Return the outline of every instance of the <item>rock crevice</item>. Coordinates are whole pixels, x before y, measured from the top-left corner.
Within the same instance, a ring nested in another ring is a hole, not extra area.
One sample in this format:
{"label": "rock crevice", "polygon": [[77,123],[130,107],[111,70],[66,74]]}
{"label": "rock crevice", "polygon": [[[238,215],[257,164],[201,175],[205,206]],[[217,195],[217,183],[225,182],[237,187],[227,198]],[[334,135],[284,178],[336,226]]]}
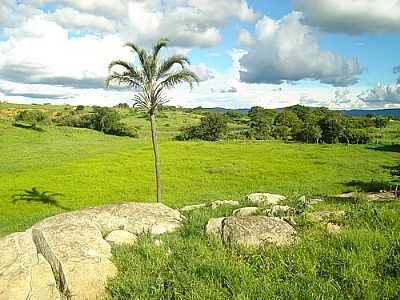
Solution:
{"label": "rock crevice", "polygon": [[[156,235],[173,231],[179,226],[183,218],[179,212],[161,204],[129,203],[111,204],[58,215],[46,219],[35,225],[28,231],[10,235],[0,240],[0,300],[38,299],[45,300],[65,298],[72,299],[97,299],[105,295],[107,281],[116,275],[117,271],[111,260],[111,246],[104,238],[108,233],[122,229],[133,234],[149,233]],[[58,287],[55,278],[57,273],[59,277]]]}

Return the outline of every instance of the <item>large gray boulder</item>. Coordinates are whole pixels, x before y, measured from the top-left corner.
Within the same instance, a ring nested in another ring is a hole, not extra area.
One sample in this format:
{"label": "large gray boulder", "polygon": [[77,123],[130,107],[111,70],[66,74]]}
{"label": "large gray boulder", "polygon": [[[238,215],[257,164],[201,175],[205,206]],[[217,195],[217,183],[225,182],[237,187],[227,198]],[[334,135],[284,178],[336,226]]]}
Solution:
{"label": "large gray boulder", "polygon": [[206,226],[206,233],[211,236],[213,236],[217,238],[221,238],[222,232],[222,224],[225,218],[223,217],[219,218],[213,218],[209,220]]}
{"label": "large gray boulder", "polygon": [[[48,218],[37,224],[29,231],[31,242],[25,236],[22,240],[25,246],[20,246],[21,242],[11,235],[1,242],[0,257],[0,299],[57,299],[57,297],[34,296],[27,298],[35,289],[31,289],[31,281],[39,286],[45,285],[48,289],[56,284],[49,284],[47,276],[35,277],[35,282],[31,278],[31,274],[41,273],[47,263],[48,270],[52,269],[59,279],[59,288],[62,294],[70,299],[98,299],[104,297],[106,292],[105,287],[109,279],[115,276],[117,271],[111,260],[111,248],[110,244],[115,242],[110,240],[116,233],[122,230],[128,235],[147,233],[155,235],[173,231],[180,225],[182,218],[179,212],[160,204],[128,203],[106,205],[58,215]],[[29,271],[33,263],[39,265],[33,272]],[[109,243],[103,238],[111,233]],[[46,291],[45,287],[36,290],[42,293]],[[36,253],[40,253],[44,259],[39,260]],[[18,281],[14,280],[15,274],[20,274]],[[52,274],[49,270],[50,277],[55,281]],[[33,255],[38,263],[34,263]],[[25,254],[26,248],[29,254]]]}
{"label": "large gray boulder", "polygon": [[293,227],[286,222],[278,218],[262,216],[234,217],[229,217],[223,220],[222,227],[222,240],[226,243],[230,244],[235,243],[244,246],[257,248],[262,246],[267,243],[274,244],[278,246],[283,246],[292,244],[295,240],[295,231]]}
{"label": "large gray boulder", "polygon": [[60,299],[60,295],[50,266],[41,254],[37,254],[37,250],[32,238],[32,232],[29,230],[25,232],[12,234],[4,238],[0,239],[0,300],[18,300],[22,299],[55,300]]}
{"label": "large gray boulder", "polygon": [[286,200],[286,197],[281,195],[268,193],[253,193],[248,195],[247,195],[246,199],[251,202],[260,205],[274,205],[284,200]]}

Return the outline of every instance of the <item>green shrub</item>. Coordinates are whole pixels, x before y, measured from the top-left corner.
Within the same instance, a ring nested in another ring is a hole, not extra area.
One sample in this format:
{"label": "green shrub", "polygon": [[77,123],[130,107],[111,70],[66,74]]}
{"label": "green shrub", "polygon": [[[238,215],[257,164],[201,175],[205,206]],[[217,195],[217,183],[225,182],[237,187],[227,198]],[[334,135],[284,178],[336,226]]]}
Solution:
{"label": "green shrub", "polygon": [[206,116],[202,118],[200,125],[184,128],[181,133],[177,137],[178,140],[186,140],[199,139],[209,141],[216,141],[222,138],[227,134],[228,130],[228,125],[226,117],[222,114],[218,113],[211,113]]}
{"label": "green shrub", "polygon": [[15,123],[17,124],[21,122],[22,123],[29,125],[31,128],[36,129],[38,124],[45,124],[49,125],[50,121],[48,114],[42,111],[36,110],[24,110],[19,112],[18,112],[15,117]]}
{"label": "green shrub", "polygon": [[107,134],[119,136],[138,137],[137,129],[128,126],[120,121],[121,117],[117,111],[111,108],[103,107],[99,107],[95,106],[92,113],[82,114],[75,111],[58,119],[57,123],[61,126],[66,126],[73,127],[94,129],[94,130],[103,132]]}

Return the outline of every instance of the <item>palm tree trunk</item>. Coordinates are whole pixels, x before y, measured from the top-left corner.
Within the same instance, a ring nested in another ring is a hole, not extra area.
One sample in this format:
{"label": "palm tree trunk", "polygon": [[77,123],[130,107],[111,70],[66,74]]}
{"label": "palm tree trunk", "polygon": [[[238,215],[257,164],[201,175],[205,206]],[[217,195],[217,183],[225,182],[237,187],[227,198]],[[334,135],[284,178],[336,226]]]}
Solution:
{"label": "palm tree trunk", "polygon": [[151,132],[152,136],[152,140],[154,155],[154,159],[156,175],[157,198],[157,202],[160,203],[161,201],[161,190],[160,169],[160,164],[158,148],[157,135],[156,121],[154,113],[150,113]]}

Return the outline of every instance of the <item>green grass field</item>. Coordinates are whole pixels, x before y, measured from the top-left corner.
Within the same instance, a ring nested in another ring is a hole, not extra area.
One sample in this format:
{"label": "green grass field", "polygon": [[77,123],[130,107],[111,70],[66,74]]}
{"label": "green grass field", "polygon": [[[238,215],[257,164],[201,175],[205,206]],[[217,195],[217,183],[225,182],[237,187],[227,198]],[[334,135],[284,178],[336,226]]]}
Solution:
{"label": "green grass field", "polygon": [[[344,232],[339,236],[328,235],[323,226],[310,224],[300,219],[298,229],[301,241],[293,247],[280,249],[273,247],[266,247],[260,251],[227,248],[204,235],[204,227],[210,217],[229,215],[233,209],[201,210],[189,215],[187,224],[178,232],[163,237],[164,245],[159,248],[154,247],[150,237],[144,236],[135,247],[118,247],[114,249],[116,263],[120,272],[117,278],[110,283],[110,297],[117,299],[399,299],[400,289],[400,207],[398,203],[351,203],[332,200],[319,205],[320,209],[344,209],[349,212],[341,223]],[[246,194],[253,192],[270,192],[288,195],[291,202],[301,196],[327,196],[346,191],[359,191],[387,186],[396,182],[389,172],[390,168],[399,165],[399,152],[398,141],[400,125],[393,121],[388,128],[376,132],[377,143],[366,145],[324,145],[289,143],[270,141],[179,142],[172,139],[180,127],[196,123],[201,116],[180,112],[165,112],[159,120],[163,202],[175,208],[189,204],[213,201],[219,199],[243,199]],[[42,132],[14,127],[9,117],[0,114],[0,236],[26,229],[39,220],[67,209],[73,210],[94,205],[123,201],[142,201],[151,202],[155,200],[152,148],[148,132],[149,122],[140,115],[125,112],[124,121],[139,128],[140,138],[136,139],[106,135],[92,130],[52,126],[43,128]],[[40,192],[48,192],[63,194],[55,197],[63,209],[41,203],[20,201],[12,203],[13,195],[34,189]],[[2,103],[0,109],[5,110],[27,107]],[[67,109],[65,107],[39,106],[54,112]],[[172,255],[166,256],[166,248],[171,248]]]}

